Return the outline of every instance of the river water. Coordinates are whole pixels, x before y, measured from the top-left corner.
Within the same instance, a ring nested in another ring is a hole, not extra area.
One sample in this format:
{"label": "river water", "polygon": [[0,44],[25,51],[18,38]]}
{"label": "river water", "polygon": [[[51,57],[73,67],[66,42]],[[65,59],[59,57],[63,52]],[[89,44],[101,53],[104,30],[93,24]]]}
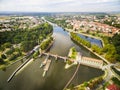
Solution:
{"label": "river water", "polygon": [[94,44],[100,47],[104,47],[102,45],[102,41],[97,39],[86,36],[82,35],[83,34],[78,34],[78,36],[88,41],[92,44]]}
{"label": "river water", "polygon": [[[55,59],[51,57],[50,58],[52,61],[51,65],[48,72],[47,73],[45,77],[42,77],[43,71],[43,69],[38,67],[40,66],[40,64],[45,58],[45,56],[41,56],[43,57],[37,59],[31,63],[15,76],[11,81],[12,82],[7,83],[6,81],[8,78],[17,67],[21,64],[23,63],[19,62],[13,65],[6,69],[6,71],[0,71],[0,90],[62,90],[66,84],[72,76],[76,68],[76,66],[74,66],[66,70],[67,69],[64,69],[65,64],[63,60],[59,59],[58,61],[55,61]],[[75,46],[77,50],[77,51],[82,52],[83,55],[86,56],[92,57],[95,58],[99,58],[81,46],[79,46],[74,42],[71,40],[68,34],[68,32],[64,31],[61,27],[57,26],[53,28],[55,29],[54,30],[53,35],[55,37],[55,41],[53,45],[49,51],[50,53],[57,54],[62,56],[66,56],[68,53],[69,49],[73,46]],[[95,77],[99,76],[103,74],[103,71],[102,71],[98,69],[93,68],[81,65],[77,74],[71,84],[77,85],[84,82],[85,81],[87,81]]]}

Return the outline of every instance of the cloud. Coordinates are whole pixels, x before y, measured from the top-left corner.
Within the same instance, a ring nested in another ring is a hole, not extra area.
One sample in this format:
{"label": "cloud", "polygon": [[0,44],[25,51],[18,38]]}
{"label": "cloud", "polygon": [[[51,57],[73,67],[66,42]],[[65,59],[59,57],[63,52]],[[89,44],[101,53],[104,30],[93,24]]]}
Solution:
{"label": "cloud", "polygon": [[63,11],[68,12],[72,11],[71,12],[75,11],[73,12],[88,11],[103,11],[101,12],[106,11],[118,11],[120,7],[120,5],[119,0],[0,0],[0,11],[29,11],[34,12],[32,11],[39,12],[65,12]]}

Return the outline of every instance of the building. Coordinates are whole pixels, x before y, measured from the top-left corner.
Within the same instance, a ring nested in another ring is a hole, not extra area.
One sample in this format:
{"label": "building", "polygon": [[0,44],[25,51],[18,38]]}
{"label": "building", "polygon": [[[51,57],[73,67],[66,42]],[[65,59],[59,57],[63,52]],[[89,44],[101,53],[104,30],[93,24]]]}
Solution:
{"label": "building", "polygon": [[120,87],[116,86],[118,85],[112,84],[110,85],[105,89],[108,90],[120,90]]}

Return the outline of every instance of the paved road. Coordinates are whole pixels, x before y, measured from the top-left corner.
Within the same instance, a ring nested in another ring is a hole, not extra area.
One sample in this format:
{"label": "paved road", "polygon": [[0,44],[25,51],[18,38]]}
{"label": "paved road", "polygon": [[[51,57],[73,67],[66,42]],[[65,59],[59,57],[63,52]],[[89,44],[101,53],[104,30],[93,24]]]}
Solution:
{"label": "paved road", "polygon": [[113,78],[113,76],[120,80],[120,76],[116,73],[115,74],[114,70],[110,67],[118,65],[118,63],[114,64],[109,64],[105,66],[104,65],[102,69],[107,71],[107,75],[105,79],[106,82],[110,80],[112,76]]}

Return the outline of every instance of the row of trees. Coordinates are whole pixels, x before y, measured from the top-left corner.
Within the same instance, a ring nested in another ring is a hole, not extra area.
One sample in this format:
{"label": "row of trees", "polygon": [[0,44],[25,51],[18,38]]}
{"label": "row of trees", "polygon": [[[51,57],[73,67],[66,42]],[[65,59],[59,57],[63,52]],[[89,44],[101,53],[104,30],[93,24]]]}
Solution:
{"label": "row of trees", "polygon": [[77,42],[78,44],[82,44],[88,47],[89,49],[91,46],[90,42],[85,40],[85,39],[80,38],[77,34],[71,32],[70,35],[71,33],[71,38]]}
{"label": "row of trees", "polygon": [[105,21],[104,22],[104,23],[109,25],[112,26],[117,27],[115,28],[120,28],[120,24],[114,23],[114,24],[112,23],[116,21],[113,20],[109,21],[107,20]]}
{"label": "row of trees", "polygon": [[86,90],[86,86],[88,88],[90,88],[90,90],[95,90],[99,84],[101,84],[103,82],[103,78],[100,76],[101,77],[97,77],[93,79],[91,79],[91,80],[87,82],[85,81],[84,83],[77,86],[71,85],[73,86],[68,87],[70,88],[65,90]]}
{"label": "row of trees", "polygon": [[99,77],[98,77],[94,79],[89,81],[89,83],[85,83],[86,87],[88,87],[92,90],[96,88],[96,86],[102,83],[103,79],[101,76]]}
{"label": "row of trees", "polygon": [[[95,52],[101,55],[105,56],[105,57],[108,61],[113,62],[119,61],[120,63],[120,34],[115,34],[112,38],[104,36],[100,37],[103,39],[105,46],[102,48],[98,47],[100,46],[95,45],[91,45],[90,42],[87,41],[72,33],[71,34],[72,39],[76,41],[77,43],[82,44],[88,47],[89,49],[90,47],[93,51],[94,52]],[[61,26],[63,27],[67,27],[72,28],[72,26],[66,25],[68,24],[64,21],[66,20],[56,20],[53,18],[48,18],[49,20],[54,22],[55,23],[56,23]],[[114,26],[118,28],[120,28],[119,25],[120,27],[120,25],[113,24],[113,25],[112,24],[112,22],[105,21],[104,23],[108,24]]]}
{"label": "row of trees", "polygon": [[72,54],[69,56],[69,58],[76,59],[77,52],[75,48],[76,47],[72,47],[69,52]]}
{"label": "row of trees", "polygon": [[78,36],[76,35],[78,34],[72,33],[71,34],[72,39],[76,41],[78,44],[82,44],[88,47],[89,48],[91,48],[93,52],[95,52],[99,54],[100,55],[104,55],[106,59],[110,62],[113,62],[120,61],[120,45],[119,47],[120,43],[120,35],[118,34],[114,35],[112,38],[104,37],[103,38],[104,43],[105,41],[105,46],[102,48],[98,47],[100,46],[94,45],[93,45],[89,42],[83,39]]}
{"label": "row of trees", "polygon": [[116,52],[116,58],[120,63],[120,34],[115,34],[111,39],[112,42],[115,48]]}
{"label": "row of trees", "polygon": [[114,78],[113,76],[112,81],[120,87],[120,82],[115,76]]}
{"label": "row of trees", "polygon": [[52,37],[48,38],[48,39],[41,43],[40,48],[43,50],[47,49],[49,45],[50,45],[53,40],[53,37]]}

